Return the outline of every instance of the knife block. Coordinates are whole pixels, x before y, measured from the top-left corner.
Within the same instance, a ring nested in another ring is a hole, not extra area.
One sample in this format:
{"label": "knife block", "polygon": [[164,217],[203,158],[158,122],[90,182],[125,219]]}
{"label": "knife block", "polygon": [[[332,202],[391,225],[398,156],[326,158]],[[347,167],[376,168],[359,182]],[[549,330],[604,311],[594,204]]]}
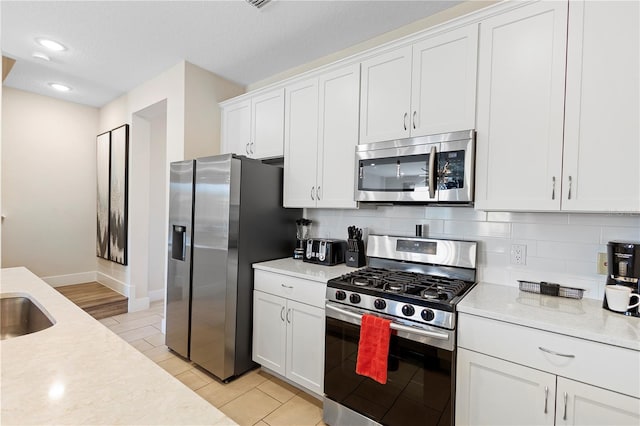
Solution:
{"label": "knife block", "polygon": [[366,255],[364,247],[364,244],[362,240],[356,240],[356,246],[357,250],[347,250],[345,254],[345,262],[347,266],[354,267],[361,267],[366,265]]}

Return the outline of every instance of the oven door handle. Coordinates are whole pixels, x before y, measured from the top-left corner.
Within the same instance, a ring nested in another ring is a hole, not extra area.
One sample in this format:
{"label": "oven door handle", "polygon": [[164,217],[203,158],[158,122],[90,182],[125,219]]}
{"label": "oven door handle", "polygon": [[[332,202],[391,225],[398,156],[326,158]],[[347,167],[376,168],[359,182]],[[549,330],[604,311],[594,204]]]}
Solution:
{"label": "oven door handle", "polygon": [[[416,327],[407,326],[391,322],[390,327],[393,330],[418,335],[420,336],[442,340],[449,340],[449,334],[441,333],[420,329]],[[354,324],[360,325],[362,316],[361,314],[355,313],[338,307],[332,304],[328,303],[326,305],[326,309],[331,310],[349,318],[352,319]]]}

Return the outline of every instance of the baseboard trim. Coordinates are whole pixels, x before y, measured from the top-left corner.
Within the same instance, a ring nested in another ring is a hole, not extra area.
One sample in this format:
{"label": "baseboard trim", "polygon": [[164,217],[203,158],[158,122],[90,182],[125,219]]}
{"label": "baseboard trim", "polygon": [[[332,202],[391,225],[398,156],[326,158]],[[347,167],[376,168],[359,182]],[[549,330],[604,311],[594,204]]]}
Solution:
{"label": "baseboard trim", "polygon": [[56,276],[40,277],[43,281],[47,282],[50,286],[55,287],[78,284],[97,281],[97,274],[94,270],[89,272],[77,273],[73,274],[61,275]]}
{"label": "baseboard trim", "polygon": [[138,298],[134,299],[130,297],[129,296],[128,303],[128,308],[129,312],[132,312],[149,309],[150,303],[149,297]]}
{"label": "baseboard trim", "polygon": [[107,275],[101,272],[96,272],[96,281],[117,292],[131,299],[130,292],[131,286],[125,283]]}
{"label": "baseboard trim", "polygon": [[148,297],[150,301],[151,302],[152,302],[160,300],[164,300],[165,295],[165,291],[163,290],[154,290],[148,292]]}

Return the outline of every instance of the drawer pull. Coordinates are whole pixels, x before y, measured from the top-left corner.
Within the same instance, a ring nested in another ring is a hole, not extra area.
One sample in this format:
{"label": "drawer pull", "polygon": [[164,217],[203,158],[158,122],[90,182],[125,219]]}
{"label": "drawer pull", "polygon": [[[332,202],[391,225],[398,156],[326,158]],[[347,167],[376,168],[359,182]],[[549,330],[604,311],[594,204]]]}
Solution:
{"label": "drawer pull", "polygon": [[571,354],[564,354],[553,351],[542,347],[539,347],[539,350],[554,355],[562,357],[571,358],[575,358],[575,355]]}
{"label": "drawer pull", "polygon": [[293,286],[289,286],[282,284],[280,285],[284,288],[293,289]]}
{"label": "drawer pull", "polygon": [[547,414],[548,410],[548,392],[549,390],[547,386],[545,386],[545,400],[544,409],[544,413]]}

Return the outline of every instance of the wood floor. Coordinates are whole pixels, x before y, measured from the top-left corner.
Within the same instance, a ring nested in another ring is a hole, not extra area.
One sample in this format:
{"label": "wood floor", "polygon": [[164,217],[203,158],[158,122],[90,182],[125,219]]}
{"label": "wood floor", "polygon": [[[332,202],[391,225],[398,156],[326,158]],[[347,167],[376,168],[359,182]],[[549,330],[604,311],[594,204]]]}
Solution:
{"label": "wood floor", "polygon": [[92,316],[97,319],[101,319],[128,312],[128,298],[120,294],[97,282],[86,283],[57,287],[54,288]]}

